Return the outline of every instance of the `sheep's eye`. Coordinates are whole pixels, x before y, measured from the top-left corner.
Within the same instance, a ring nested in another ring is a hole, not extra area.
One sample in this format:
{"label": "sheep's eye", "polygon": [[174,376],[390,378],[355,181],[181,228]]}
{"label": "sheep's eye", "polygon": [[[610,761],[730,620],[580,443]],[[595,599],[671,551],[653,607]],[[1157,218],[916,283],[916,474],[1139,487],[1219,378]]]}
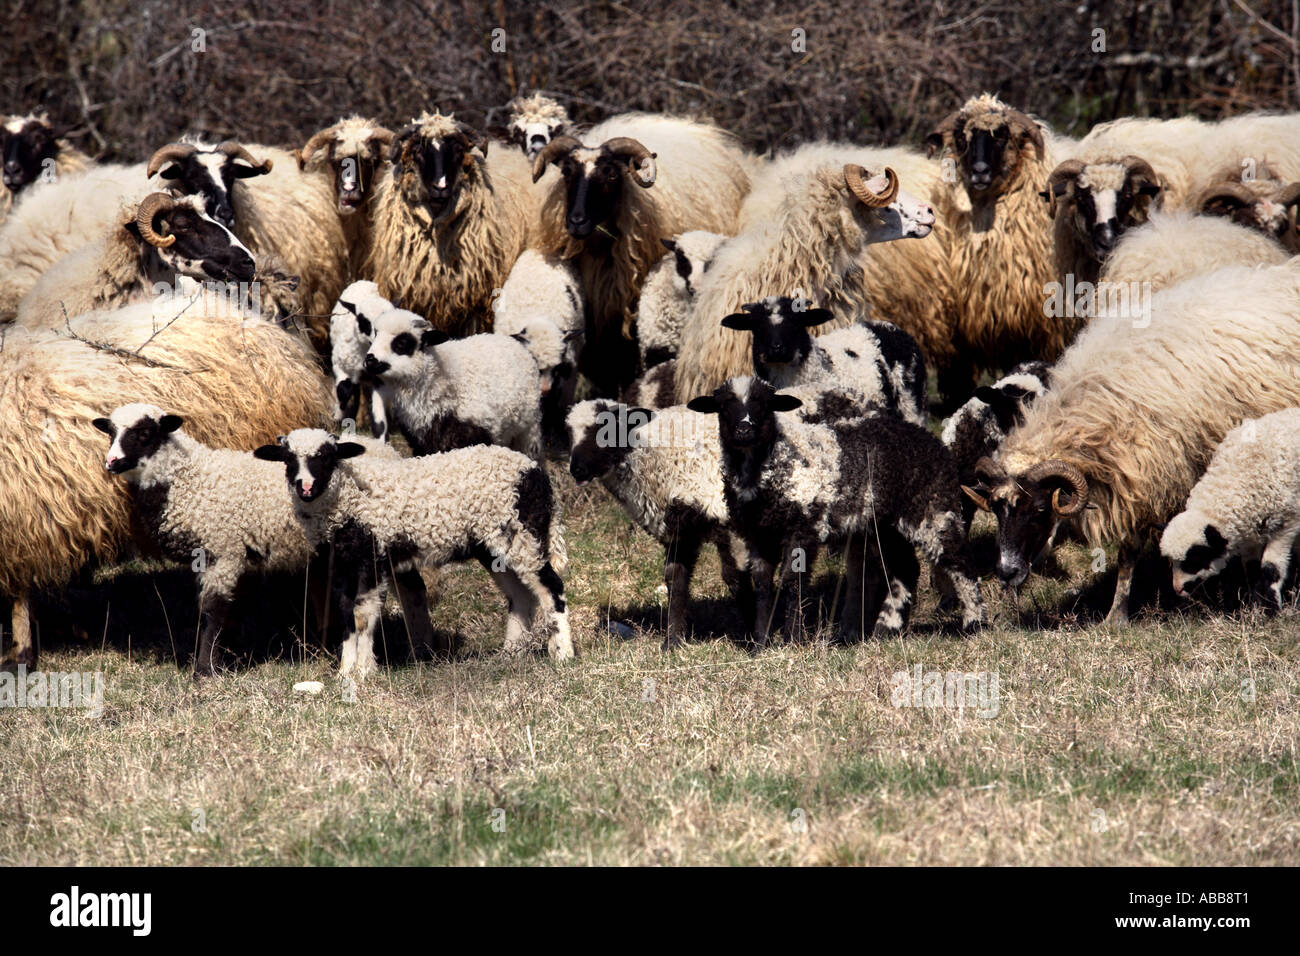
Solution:
{"label": "sheep's eye", "polygon": [[403,333],[393,338],[392,347],[393,352],[399,355],[407,356],[412,355],[415,349],[416,342],[414,337],[408,333]]}

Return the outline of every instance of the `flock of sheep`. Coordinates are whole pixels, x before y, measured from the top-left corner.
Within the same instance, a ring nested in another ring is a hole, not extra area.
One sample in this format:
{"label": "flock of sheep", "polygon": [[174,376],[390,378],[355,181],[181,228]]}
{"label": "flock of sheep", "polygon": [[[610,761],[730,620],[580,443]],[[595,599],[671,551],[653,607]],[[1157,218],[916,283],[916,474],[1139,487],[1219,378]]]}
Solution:
{"label": "flock of sheep", "polygon": [[[1126,622],[1135,559],[1156,532],[1179,593],[1238,559],[1259,559],[1258,595],[1279,608],[1300,523],[1300,114],[1112,121],[1073,141],[985,93],[937,124],[923,150],[818,142],[760,157],[709,121],[629,112],[583,129],[553,99],[537,94],[512,101],[508,126],[486,133],[435,110],[394,131],[355,115],[313,134],[299,150],[183,137],[134,166],[93,163],[42,115],[0,117],[0,597],[13,604],[4,665],[35,665],[31,601],[96,565],[144,550],[193,565],[203,619],[194,670],[209,675],[242,580],[255,573],[307,570],[317,622],[343,627],[342,673],[362,677],[374,667],[373,634],[391,588],[414,645],[440,653],[419,568],[476,558],[509,603],[504,649],[573,656],[563,581],[568,555],[545,460],[563,454],[576,481],[599,480],[665,551],[669,647],[686,637],[690,579],[702,545],[712,542],[753,644],[803,632],[805,582],[822,550],[844,553],[847,586],[837,628],[845,638],[906,628],[924,555],[944,613],[969,633],[986,620],[966,537],[976,507],[997,517],[998,577],[1013,589],[1065,538],[1119,546],[1119,576],[1109,621]],[[930,431],[929,371],[951,416]],[[386,441],[398,430],[410,456]]]}

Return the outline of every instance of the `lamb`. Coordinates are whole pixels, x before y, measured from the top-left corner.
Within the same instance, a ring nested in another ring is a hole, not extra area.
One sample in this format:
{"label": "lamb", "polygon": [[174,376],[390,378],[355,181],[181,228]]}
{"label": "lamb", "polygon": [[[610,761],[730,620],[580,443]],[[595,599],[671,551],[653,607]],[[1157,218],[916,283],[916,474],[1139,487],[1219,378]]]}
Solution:
{"label": "lamb", "polygon": [[202,197],[192,196],[175,199],[165,193],[154,193],[135,206],[122,207],[118,221],[107,235],[62,258],[44,273],[19,304],[16,321],[20,327],[61,327],[66,318],[95,310],[113,308],[156,295],[159,287],[178,289],[182,278],[244,285],[246,291],[255,277],[255,262],[249,251],[226,227],[207,215]]}
{"label": "lamb", "polygon": [[980,371],[1009,368],[1021,361],[1056,359],[1083,323],[1068,316],[1046,316],[1043,307],[1045,286],[1057,278],[1053,249],[1053,223],[1038,194],[1051,171],[1071,153],[1075,142],[1053,134],[1045,125],[987,93],[972,98],[942,121],[927,138],[928,155],[940,154],[949,174],[941,179],[932,196],[947,224],[947,280],[953,291],[955,354],[938,387],[945,396],[967,395]]}
{"label": "lamb", "polygon": [[[1008,433],[1023,421],[1026,409],[1047,390],[1051,380],[1050,366],[1043,362],[1026,362],[1016,366],[1009,373],[990,385],[977,388],[973,396],[953,413],[943,424],[941,439],[953,454],[961,483],[966,486],[974,486],[978,480],[976,468],[981,459],[994,456]],[[975,509],[974,501],[967,496],[962,501],[964,519],[969,527]]]}
{"label": "lamb", "polygon": [[1153,212],[1147,223],[1126,233],[1102,266],[1097,292],[1111,298],[1121,293],[1129,295],[1130,308],[1149,294],[1191,277],[1233,265],[1279,265],[1289,258],[1288,252],[1276,239],[1263,232],[1229,219],[1180,211],[1171,213]]}
{"label": "lamb", "polygon": [[[969,574],[965,524],[961,517],[956,467],[945,446],[926,430],[890,415],[871,415],[829,423],[808,424],[776,417],[801,406],[800,398],[779,392],[762,380],[747,376],[730,380],[709,395],[692,399],[688,409],[718,416],[725,498],[732,525],[747,544],[755,594],[755,639],[760,646],[768,641],[773,607],[772,574],[779,566],[784,594],[802,594],[800,574],[810,569],[819,546],[847,546],[849,588],[841,628],[851,634],[876,616],[876,608],[863,606],[863,594],[879,594],[864,585],[869,568],[863,547],[879,528],[890,528],[912,544],[921,547],[937,572],[945,574],[961,606],[963,630],[969,633],[982,626],[984,616],[979,582]],[[798,600],[787,604],[787,635],[794,636],[800,628]]]}
{"label": "lamb", "polygon": [[180,430],[184,419],[149,403],[129,403],[90,423],[111,438],[103,468],[128,482],[135,508],[145,529],[167,558],[190,563],[199,555],[199,607],[203,623],[194,664],[195,678],[213,676],[216,640],[226,624],[240,583],[252,572],[301,571],[311,562],[318,542],[309,542],[282,490],[282,469],[256,460],[250,452],[209,448]]}
{"label": "lamb", "polygon": [[635,322],[642,369],[648,370],[661,363],[676,357],[683,329],[694,304],[700,283],[717,249],[728,237],[717,233],[695,230],[674,237],[660,240],[668,252],[648,273],[639,298]]}
{"label": "lamb", "polygon": [[373,240],[361,272],[378,283],[380,294],[421,314],[438,330],[457,335],[491,330],[493,293],[502,286],[520,253],[530,245],[539,199],[529,181],[527,161],[515,150],[493,150],[489,158],[487,139],[449,114],[423,113],[400,131],[390,147],[391,172],[379,180],[373,200]]}
{"label": "lamb", "polygon": [[46,113],[0,116],[0,161],[3,165],[0,186],[0,223],[4,222],[17,199],[31,187],[58,180],[65,175],[84,170],[91,162],[90,158],[74,147],[64,138],[68,130],[53,126]]}
{"label": "lamb", "polygon": [[503,445],[541,459],[540,406],[536,366],[524,345],[509,336],[488,333],[448,342],[447,335],[413,312],[395,309],[382,314],[374,321],[372,341],[364,362],[365,374],[377,382],[379,394],[416,455],[426,455],[480,443]]}
{"label": "lamb", "polygon": [[372,232],[372,185],[388,172],[387,152],[396,134],[373,120],[353,115],[315,133],[295,155],[299,169],[329,169],[337,199],[337,208],[349,257],[349,275],[358,276],[369,250]]}
{"label": "lamb", "polygon": [[332,311],[330,328],[331,360],[335,386],[335,402],[334,419],[336,423],[351,420],[355,425],[362,395],[367,392],[372,434],[381,440],[386,439],[388,432],[387,414],[381,394],[365,378],[365,359],[373,339],[374,325],[379,316],[393,309],[393,303],[379,295],[376,283],[366,280],[352,282],[343,292]]}
{"label": "lamb", "polygon": [[560,103],[540,92],[535,92],[531,95],[515,97],[508,105],[510,112],[507,128],[510,141],[519,147],[528,160],[532,161],[541,150],[558,135],[568,132],[571,122],[565,109]]}
{"label": "lamb", "polygon": [[254,451],[258,459],[284,463],[283,473],[294,510],[312,546],[332,543],[337,562],[355,582],[353,647],[363,676],[373,658],[373,632],[382,600],[382,583],[396,572],[422,564],[436,566],[472,557],[480,561],[508,600],[510,610],[503,652],[518,653],[530,649],[534,620],[539,609],[542,617],[541,635],[552,658],[563,661],[574,656],[562,581],[552,562],[560,532],[553,518],[553,493],[543,466],[518,453],[500,447],[476,446],[415,459],[388,461],[357,458],[366,448],[317,429],[300,429]]}
{"label": "lamb", "polygon": [[1236,173],[1231,177],[1221,175],[1216,183],[1205,188],[1192,202],[1192,208],[1206,215],[1224,217],[1239,225],[1253,229],[1271,238],[1290,255],[1300,254],[1300,233],[1296,221],[1296,209],[1300,204],[1300,182],[1284,182],[1271,170],[1266,170],[1265,175],[1244,181]]}
{"label": "lamb", "polygon": [[827,309],[810,309],[802,302],[782,295],[743,305],[741,312],[724,317],[722,326],[752,333],[752,360],[755,374],[778,389],[799,385],[837,386],[855,394],[862,404],[873,404],[924,427],[928,419],[925,364],[918,347],[911,337],[887,322],[860,322],[814,338],[808,330],[832,320],[833,314]]}
{"label": "lamb", "polygon": [[1190,585],[1218,575],[1233,557],[1261,561],[1257,593],[1269,610],[1280,610],[1293,547],[1300,528],[1300,408],[1289,408],[1248,421],[1229,432],[1218,447],[1206,471],[1193,488],[1183,510],[1170,520],[1160,538],[1160,550],[1173,566],[1174,592],[1182,595]]}
{"label": "lamb", "polygon": [[110,480],[101,467],[102,445],[89,420],[125,403],[142,399],[185,415],[192,437],[218,447],[252,447],[305,422],[326,422],[330,397],[313,355],[300,339],[251,313],[231,312],[229,303],[164,297],[107,312],[91,313],[69,322],[71,335],[48,330],[0,329],[0,503],[0,599],[13,600],[12,642],[3,664],[35,666],[30,599],[34,592],[62,587],[87,564],[117,561],[131,544],[131,508],[126,490]]}
{"label": "lamb", "polygon": [[586,342],[582,356],[582,370],[600,395],[614,395],[635,377],[638,359],[633,337],[634,312],[644,279],[663,254],[661,240],[697,229],[730,235],[736,229],[738,210],[750,186],[748,161],[733,136],[715,126],[676,117],[631,113],[608,119],[581,136],[557,135],[533,160],[534,182],[554,163],[562,174],[549,185],[542,205],[537,249],[572,262],[579,275],[586,308]]}
{"label": "lamb", "polygon": [[995,459],[982,462],[980,484],[966,493],[998,518],[999,577],[1011,587],[1020,587],[1037,559],[1049,552],[1065,529],[1075,526],[1089,547],[1119,543],[1119,574],[1108,623],[1126,624],[1133,569],[1147,531],[1165,522],[1180,508],[1224,435],[1242,421],[1300,404],[1300,259],[1274,267],[1231,267],[1186,280],[1153,295],[1149,321],[1135,322],[1125,314],[1105,312],[1093,319],[1052,370],[1052,387],[1028,409],[1024,422],[1008,435]]}
{"label": "lamb", "polygon": [[[778,216],[756,224],[720,246],[699,289],[696,304],[684,330],[675,376],[679,401],[713,390],[726,377],[751,372],[751,344],[748,337],[719,325],[720,318],[771,295],[801,296],[832,312],[836,319],[822,329],[848,324],[858,317],[892,318],[903,329],[914,334],[920,320],[911,324],[876,307],[887,297],[878,290],[870,293],[864,279],[864,267],[885,269],[884,285],[899,279],[907,269],[942,276],[942,250],[937,247],[908,265],[905,258],[868,258],[866,247],[908,237],[925,238],[936,224],[934,210],[902,190],[891,166],[873,173],[853,163],[842,166],[818,166],[784,182],[785,194]],[[934,335],[933,323],[921,334],[932,336],[932,342],[917,336],[922,349],[929,358],[946,347],[947,336]],[[924,280],[925,296],[937,302],[936,278]],[[935,324],[942,309],[935,305]]]}

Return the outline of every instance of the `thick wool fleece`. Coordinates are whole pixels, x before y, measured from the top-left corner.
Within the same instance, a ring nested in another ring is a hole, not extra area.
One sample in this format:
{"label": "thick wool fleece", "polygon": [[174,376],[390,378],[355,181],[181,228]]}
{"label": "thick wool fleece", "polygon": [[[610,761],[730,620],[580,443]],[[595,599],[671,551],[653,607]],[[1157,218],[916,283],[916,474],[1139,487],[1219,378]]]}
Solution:
{"label": "thick wool fleece", "polygon": [[1271,537],[1300,529],[1300,408],[1290,408],[1249,421],[1230,431],[1216,450],[1207,470],[1194,487],[1182,512],[1172,519],[1160,539],[1162,553],[1175,560],[1182,560],[1192,544],[1204,543],[1203,532],[1206,525],[1213,525],[1227,541],[1227,554],[1257,557]]}
{"label": "thick wool fleece", "polygon": [[559,259],[545,256],[535,250],[524,250],[515,262],[493,305],[495,314],[493,330],[500,334],[510,335],[520,331],[530,318],[541,317],[548,319],[564,332],[583,330],[583,308],[578,278],[571,265]]}
{"label": "thick wool fleece", "polygon": [[681,336],[706,270],[718,248],[728,237],[715,233],[697,230],[675,237],[675,250],[668,252],[649,272],[643,285],[637,306],[636,332],[643,368],[648,369],[677,355],[680,345]]}
{"label": "thick wool fleece", "polygon": [[1059,458],[1081,469],[1089,483],[1089,507],[1080,515],[1082,533],[1091,546],[1115,541],[1135,546],[1143,529],[1163,523],[1180,508],[1223,437],[1240,422],[1300,404],[1300,258],[1283,265],[1257,268],[1234,267],[1186,280],[1154,295],[1149,326],[1128,316],[1103,315],[1093,320],[1052,370],[1052,387],[1027,410],[1025,421],[1006,438],[999,459],[1011,476],[1021,476],[1037,462]]}
{"label": "thick wool fleece", "polygon": [[1145,225],[1126,232],[1115,249],[1103,264],[1100,275],[1102,281],[1114,284],[1149,283],[1152,292],[1171,286],[1185,279],[1230,266],[1280,265],[1288,260],[1290,254],[1269,236],[1221,217],[1195,215],[1185,211],[1172,213],[1153,213]]}

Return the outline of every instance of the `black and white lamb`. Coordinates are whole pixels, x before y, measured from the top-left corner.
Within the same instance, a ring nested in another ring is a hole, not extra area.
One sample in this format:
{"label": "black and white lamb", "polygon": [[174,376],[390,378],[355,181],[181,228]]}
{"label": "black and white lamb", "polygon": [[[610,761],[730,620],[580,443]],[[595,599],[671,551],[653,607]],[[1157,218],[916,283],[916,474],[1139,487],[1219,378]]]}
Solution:
{"label": "black and white lamb", "polygon": [[924,426],[928,419],[925,362],[913,337],[890,323],[864,320],[815,338],[807,330],[835,318],[831,310],[804,307],[804,303],[784,295],[742,305],[743,311],[726,316],[721,323],[724,327],[752,333],[752,357],[756,375],[779,389],[800,385],[838,386],[858,392],[864,402],[895,413],[913,424]]}
{"label": "black and white lamb", "polygon": [[364,362],[365,375],[377,383],[382,399],[416,455],[426,455],[478,444],[503,445],[541,460],[542,450],[537,366],[525,346],[510,336],[487,333],[454,340],[411,311],[395,309],[378,316],[373,325],[374,334]]}
{"label": "black and white lamb", "polygon": [[[195,677],[213,675],[215,643],[229,617],[239,585],[248,574],[303,570],[312,560],[315,552],[283,493],[282,469],[256,460],[250,452],[210,448],[181,431],[182,419],[154,405],[134,403],[117,407],[108,418],[96,418],[92,424],[112,439],[104,461],[106,470],[124,478],[130,485],[134,505],[142,525],[166,557],[195,566],[199,583],[199,606],[203,622],[195,663]],[[368,446],[380,456],[398,457],[394,450],[377,444]],[[423,595],[424,587],[416,574],[410,585]],[[409,616],[407,625],[419,630],[419,616]]]}
{"label": "black and white lamb", "polygon": [[[373,635],[386,586],[395,572],[415,573],[418,566],[435,566],[475,558],[485,567],[509,602],[509,614],[503,651],[512,654],[535,648],[539,636],[553,658],[566,660],[574,655],[562,582],[552,562],[562,562],[562,531],[554,518],[552,490],[543,466],[524,455],[505,448],[481,445],[413,459],[391,461],[362,457],[365,446],[316,429],[299,429],[253,452],[258,459],[280,463],[278,499],[293,511],[313,548],[332,543],[336,569],[341,566],[351,603],[356,666],[362,674],[373,666]],[[540,610],[540,635],[533,627]]]}
{"label": "black and white lamb", "polygon": [[698,285],[718,248],[728,237],[717,233],[697,230],[660,240],[667,253],[649,272],[642,287],[637,307],[636,334],[643,369],[648,370],[675,357],[679,349],[682,331],[694,305]]}
{"label": "black and white lamb", "polygon": [[370,347],[377,317],[394,308],[394,304],[379,294],[377,285],[373,281],[361,280],[352,283],[344,289],[332,312],[330,322],[331,361],[335,385],[334,422],[349,420],[356,422],[361,400],[368,393],[372,434],[382,440],[388,436],[387,414],[380,393],[365,378],[365,359]]}
{"label": "black and white lamb", "polygon": [[[935,570],[946,575],[960,604],[962,629],[968,633],[982,626],[984,615],[978,580],[969,572],[965,524],[961,516],[956,467],[946,447],[925,429],[888,414],[872,414],[815,425],[777,416],[801,406],[798,397],[780,393],[761,378],[739,377],[687,404],[694,411],[718,415],[725,497],[733,526],[747,543],[755,596],[755,642],[766,644],[773,619],[772,574],[779,568],[782,594],[803,595],[803,574],[811,571],[821,545],[846,547],[848,590],[840,631],[852,635],[860,632],[865,621],[875,621],[880,608],[873,603],[884,592],[872,561],[866,561],[866,544],[887,528],[921,549]],[[787,601],[786,632],[794,636],[802,629],[800,600]]]}
{"label": "black and white lamb", "polygon": [[[968,487],[979,483],[976,467],[982,457],[994,457],[1003,440],[1012,429],[1023,422],[1025,411],[1050,385],[1050,367],[1046,362],[1032,361],[1018,364],[1006,375],[991,385],[979,387],[971,398],[951,415],[944,423],[941,438],[955,458],[961,483]],[[963,514],[969,527],[976,505],[969,497],[963,496]]]}

